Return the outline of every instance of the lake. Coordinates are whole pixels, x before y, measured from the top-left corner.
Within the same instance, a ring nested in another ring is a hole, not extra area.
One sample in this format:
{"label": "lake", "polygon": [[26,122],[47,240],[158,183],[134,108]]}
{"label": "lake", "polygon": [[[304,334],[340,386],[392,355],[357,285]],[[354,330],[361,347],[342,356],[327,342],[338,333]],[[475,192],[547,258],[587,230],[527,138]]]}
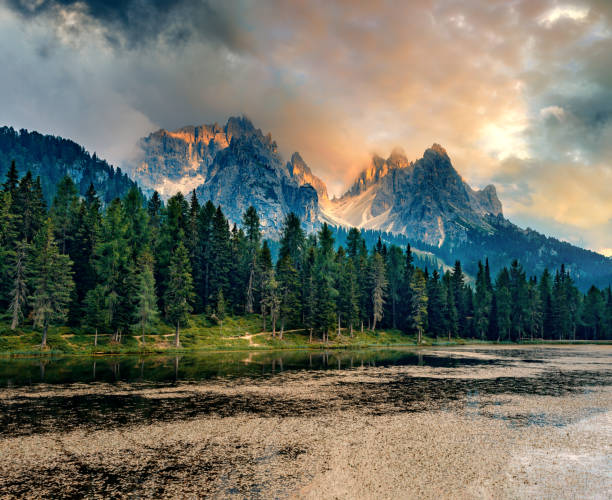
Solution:
{"label": "lake", "polygon": [[0,496],[94,497],[99,496],[259,498],[355,498],[514,497],[605,498],[612,489],[612,346],[481,346],[419,349],[385,348],[356,350],[215,352],[173,356],[127,356],[0,359]]}

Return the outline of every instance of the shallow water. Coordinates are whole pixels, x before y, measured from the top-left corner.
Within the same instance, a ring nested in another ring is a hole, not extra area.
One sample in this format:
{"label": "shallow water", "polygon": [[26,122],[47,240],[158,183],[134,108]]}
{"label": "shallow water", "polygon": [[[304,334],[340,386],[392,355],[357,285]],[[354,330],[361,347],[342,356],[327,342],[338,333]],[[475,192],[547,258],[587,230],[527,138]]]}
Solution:
{"label": "shallow water", "polygon": [[[396,418],[410,426],[424,420],[440,426],[459,418],[475,428],[462,427],[449,448],[469,465],[470,456],[461,457],[462,434],[480,429],[474,439],[479,439],[488,432],[501,436],[500,429],[519,440],[534,433],[567,432],[585,422],[610,417],[609,389],[612,385],[612,348],[607,346],[501,348],[481,346],[458,348],[334,350],[330,351],[227,352],[177,356],[65,357],[46,359],[0,359],[0,456],[0,497],[38,494],[43,482],[46,496],[89,495],[183,496],[186,487],[194,495],[283,497],[295,494],[295,489],[336,468],[329,461],[334,440],[324,435],[343,436],[355,422],[369,430],[346,434],[348,451],[363,449],[368,431]],[[584,454],[610,466],[612,460],[604,449],[603,460],[592,450]],[[609,427],[596,428],[600,439],[612,441]],[[381,427],[372,446],[395,429]],[[420,440],[422,432],[408,439],[408,449],[397,453],[414,453],[410,443]],[[101,444],[89,448],[85,435],[96,436]],[[612,466],[602,475],[612,488]],[[236,477],[236,467],[248,467],[248,475]],[[404,445],[402,436],[386,447]],[[50,462],[41,461],[39,453],[54,457]],[[256,426],[245,434],[239,426]],[[502,445],[492,438],[491,449]],[[292,428],[280,431],[285,422]],[[517,489],[508,496],[521,496]],[[191,427],[210,429],[194,432]],[[504,495],[497,490],[488,496]],[[318,427],[322,420],[329,429]]]}
{"label": "shallow water", "polygon": [[255,378],[272,376],[283,372],[323,370],[344,370],[365,367],[411,366],[452,367],[501,364],[504,360],[497,360],[463,357],[446,354],[437,354],[433,351],[421,350],[416,352],[404,349],[383,348],[374,349],[317,351],[297,350],[290,351],[208,352],[195,354],[132,356],[68,356],[48,358],[0,358],[0,387],[16,387],[41,384],[60,384],[108,382],[138,382],[171,383],[182,381],[202,381],[220,377],[231,378],[244,377]]}

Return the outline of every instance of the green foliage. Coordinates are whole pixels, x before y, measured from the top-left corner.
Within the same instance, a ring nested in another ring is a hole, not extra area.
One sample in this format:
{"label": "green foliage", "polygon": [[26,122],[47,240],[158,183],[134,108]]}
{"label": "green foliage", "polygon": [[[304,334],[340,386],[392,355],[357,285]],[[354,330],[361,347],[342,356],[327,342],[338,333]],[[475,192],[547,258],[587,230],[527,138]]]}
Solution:
{"label": "green foliage", "polygon": [[[0,348],[20,349],[35,340],[44,344],[48,336],[54,349],[63,351],[118,352],[174,348],[348,345],[393,342],[459,341],[466,339],[509,341],[612,339],[612,290],[591,287],[583,297],[564,265],[552,275],[545,269],[539,278],[529,276],[516,259],[508,268],[503,266],[492,284],[488,258],[479,264],[475,279],[465,274],[460,261],[442,276],[434,265],[432,275],[417,264],[410,248],[403,249],[354,228],[343,233],[347,247],[337,247],[333,230],[325,223],[316,234],[305,235],[298,217],[291,213],[284,222],[277,261],[273,262],[269,240],[263,241],[258,213],[250,206],[239,224],[230,225],[221,208],[207,202],[202,205],[192,191],[189,203],[181,193],[171,197],[165,207],[157,193],[147,201],[136,188],[129,189],[124,197],[103,205],[92,183],[84,193],[67,177],[61,178],[51,209],[47,212],[39,181],[26,174],[20,180],[14,165],[0,192],[0,310],[4,316],[0,318]],[[372,243],[368,252],[366,235]]]}

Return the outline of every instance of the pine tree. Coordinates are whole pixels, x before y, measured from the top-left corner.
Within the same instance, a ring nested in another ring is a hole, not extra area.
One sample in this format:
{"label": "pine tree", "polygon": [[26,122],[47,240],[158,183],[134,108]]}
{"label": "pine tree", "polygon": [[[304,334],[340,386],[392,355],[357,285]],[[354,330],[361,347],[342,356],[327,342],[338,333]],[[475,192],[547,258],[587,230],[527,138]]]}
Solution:
{"label": "pine tree", "polygon": [[213,246],[213,220],[216,213],[216,209],[213,203],[209,200],[200,210],[199,221],[199,240],[201,248],[200,253],[201,262],[199,268],[199,274],[194,275],[194,280],[196,292],[200,297],[205,310],[209,304],[209,298],[211,294],[210,281]]}
{"label": "pine tree", "polygon": [[353,259],[347,258],[340,263],[338,282],[338,306],[337,304],[339,324],[342,317],[345,320],[349,329],[350,335],[352,338],[354,327],[359,318],[357,281],[356,278],[355,268],[353,264]]}
{"label": "pine tree", "polygon": [[407,246],[405,254],[403,270],[402,272],[403,278],[400,284],[399,295],[400,298],[398,306],[400,319],[399,327],[405,332],[411,329],[412,325],[410,320],[412,304],[412,292],[411,285],[414,269],[412,251],[410,245]]}
{"label": "pine tree", "polygon": [[542,337],[552,338],[552,334],[554,327],[553,323],[552,300],[552,293],[551,276],[549,271],[546,268],[542,273],[538,287],[541,304],[542,327],[541,334]]}
{"label": "pine tree", "polygon": [[265,332],[266,328],[267,301],[266,299],[266,286],[273,269],[270,249],[267,241],[264,241],[258,260],[258,275],[257,279],[260,292],[259,299],[260,312],[262,317],[263,329]]}
{"label": "pine tree", "polygon": [[0,305],[4,309],[8,304],[10,300],[10,279],[12,271],[11,264],[17,233],[15,222],[15,216],[12,212],[12,198],[10,192],[0,192]]}
{"label": "pine tree", "polygon": [[401,283],[404,278],[403,273],[404,269],[403,254],[401,249],[393,244],[388,253],[386,265],[389,287],[389,295],[391,306],[391,324],[393,329],[397,329],[397,313]]}
{"label": "pine tree", "polygon": [[[187,224],[187,230],[185,243],[189,254],[190,264],[195,286],[195,290],[199,291],[197,287],[202,273],[202,265],[203,261],[202,254],[203,246],[200,240],[200,221],[201,207],[196,195],[196,191],[192,190],[189,206],[189,212]],[[203,309],[204,303],[201,294],[196,292],[194,302],[194,311],[200,313]]]}
{"label": "pine tree", "polygon": [[138,278],[137,301],[137,306],[135,312],[135,320],[141,332],[143,345],[146,343],[145,330],[157,319],[158,314],[153,267],[153,258],[147,251],[139,256],[138,265]]}
{"label": "pine tree", "polygon": [[476,282],[476,291],[474,299],[475,318],[474,319],[476,332],[479,338],[485,340],[488,330],[492,296],[492,294],[489,288],[490,284],[488,281],[486,271],[480,260],[478,263],[478,272]]}
{"label": "pine tree", "polygon": [[582,313],[582,323],[585,329],[589,339],[596,340],[601,340],[603,335],[605,316],[605,302],[600,291],[595,286],[591,286],[586,295],[584,301],[584,305]]}
{"label": "pine tree", "polygon": [[420,344],[422,340],[422,336],[427,324],[427,305],[428,299],[426,291],[427,289],[427,285],[424,273],[418,268],[413,273],[411,285],[412,293],[412,305],[411,316],[414,329],[417,331],[417,344]]}
{"label": "pine tree", "polygon": [[383,318],[383,307],[386,299],[384,299],[388,283],[387,283],[384,260],[381,254],[377,252],[373,253],[370,269],[371,295],[373,315],[372,330],[376,330],[376,324]]}
{"label": "pine tree", "polygon": [[54,237],[52,224],[49,219],[36,236],[33,249],[32,278],[31,288],[32,294],[29,300],[32,305],[34,324],[43,328],[41,347],[46,348],[48,327],[51,323],[63,321],[66,317],[71,292],[74,286],[72,279],[71,262],[68,256],[60,253]]}
{"label": "pine tree", "polygon": [[526,322],[527,328],[530,334],[530,339],[533,340],[536,336],[541,336],[542,328],[542,304],[540,296],[540,292],[538,286],[537,281],[534,279],[529,282],[527,286],[526,309],[525,308],[526,316]]}
{"label": "pine tree", "polygon": [[300,290],[299,274],[293,263],[291,256],[288,253],[278,261],[276,274],[278,282],[278,287],[280,298],[280,320],[281,324],[280,339],[282,340],[285,327],[296,326],[301,317]]}
{"label": "pine tree", "polygon": [[429,330],[437,339],[447,333],[446,316],[446,295],[443,284],[442,284],[437,270],[434,270],[431,278],[427,282],[427,313]]}
{"label": "pine tree", "polygon": [[263,285],[263,292],[262,305],[269,313],[272,326],[272,336],[276,338],[276,324],[278,317],[280,308],[281,300],[279,293],[279,285],[277,279],[276,281],[274,270],[270,269],[267,274],[267,277]]}
{"label": "pine tree", "polygon": [[19,177],[16,166],[15,160],[12,160],[10,167],[6,175],[6,180],[3,186],[3,191],[10,194],[13,199],[15,199],[17,194],[17,190],[19,182]]}
{"label": "pine tree", "polygon": [[193,299],[193,285],[187,250],[181,241],[179,241],[170,261],[168,286],[164,298],[167,318],[175,325],[175,332],[174,347],[180,347],[180,327],[181,323],[185,324],[192,309],[191,303]]}
{"label": "pine tree", "polygon": [[261,233],[259,217],[254,207],[250,206],[245,213],[243,217],[243,225],[245,229],[246,237],[246,266],[247,282],[245,306],[245,312],[250,314],[254,312],[255,293],[257,266],[257,259],[260,249]]}
{"label": "pine tree", "polygon": [[445,313],[448,338],[450,343],[452,337],[456,337],[458,333],[458,312],[455,303],[451,274],[447,271],[443,278],[444,287],[446,295],[446,309]]}
{"label": "pine tree", "polygon": [[96,287],[88,291],[85,297],[84,304],[84,324],[95,329],[94,346],[98,346],[98,331],[107,325],[107,319],[106,310],[107,300],[104,287],[102,286],[96,286]]}
{"label": "pine tree", "polygon": [[50,214],[56,234],[57,239],[60,250],[64,254],[68,253],[68,248],[76,227],[76,218],[78,210],[78,194],[76,186],[69,176],[65,176],[58,185],[56,194],[54,198]]}
{"label": "pine tree", "polygon": [[220,289],[218,292],[216,305],[215,312],[215,316],[219,323],[220,327],[220,335],[222,334],[222,330],[223,322],[225,318],[226,314],[226,303],[223,295],[223,291]]}
{"label": "pine tree", "polygon": [[522,340],[526,327],[526,321],[528,316],[527,289],[526,274],[521,266],[515,258],[511,265],[509,273],[509,283],[508,287],[511,295],[511,303],[512,329],[513,335],[511,336],[512,340]]}
{"label": "pine tree", "polygon": [[322,335],[323,341],[327,343],[329,330],[333,328],[336,322],[336,301],[337,291],[334,287],[335,283],[335,269],[333,243],[334,245],[334,239],[331,231],[325,222],[318,234],[318,245],[316,256],[314,274],[314,284],[316,297],[315,302],[315,323]]}
{"label": "pine tree", "polygon": [[130,254],[127,239],[127,224],[124,218],[122,204],[119,199],[115,199],[110,204],[101,225],[99,239],[94,250],[94,265],[99,286],[103,290],[96,293],[103,293],[105,300],[105,322],[113,331],[113,341],[119,341],[123,330],[131,325],[133,317],[133,313],[128,306],[131,302],[132,297],[129,297],[127,277],[131,275],[129,259]]}
{"label": "pine tree", "polygon": [[301,222],[299,218],[295,213],[291,212],[285,218],[281,232],[279,255],[279,260],[288,255],[291,257],[292,261],[298,270],[302,261],[305,244],[305,237],[304,232],[301,226]]}
{"label": "pine tree", "polygon": [[465,276],[462,270],[461,262],[458,259],[455,263],[451,276],[451,283],[454,302],[457,310],[459,332],[463,335],[468,331],[467,322],[468,310],[466,298]]}
{"label": "pine tree", "polygon": [[24,311],[27,304],[27,298],[28,294],[26,272],[27,253],[29,249],[29,245],[23,240],[17,244],[14,256],[12,281],[11,300],[9,307],[9,311],[11,314],[11,330],[15,330],[24,316]]}
{"label": "pine tree", "polygon": [[349,258],[355,261],[359,253],[361,248],[362,236],[360,230],[354,227],[349,230],[347,237],[347,254]]}
{"label": "pine tree", "polygon": [[510,289],[510,277],[507,268],[504,267],[500,272],[497,278],[495,291],[496,295],[497,320],[497,324],[499,335],[498,339],[505,340],[511,340],[512,318],[512,297]]}
{"label": "pine tree", "polygon": [[229,275],[232,259],[231,250],[229,225],[219,205],[212,220],[212,237],[210,261],[210,290],[216,298],[219,290],[223,290],[224,296],[229,296]]}
{"label": "pine tree", "polygon": [[302,269],[301,277],[302,283],[303,319],[304,327],[308,329],[309,333],[309,343],[312,343],[313,331],[316,326],[315,316],[316,306],[315,271],[316,253],[315,246],[309,246],[306,251],[306,255]]}

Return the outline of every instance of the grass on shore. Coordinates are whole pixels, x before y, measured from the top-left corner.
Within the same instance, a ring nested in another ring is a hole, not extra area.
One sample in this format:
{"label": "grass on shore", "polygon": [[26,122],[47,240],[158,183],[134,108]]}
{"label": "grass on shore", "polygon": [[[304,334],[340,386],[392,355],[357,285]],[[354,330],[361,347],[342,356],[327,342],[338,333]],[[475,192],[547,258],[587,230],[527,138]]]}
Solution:
{"label": "grass on shore", "polygon": [[[329,342],[325,343],[316,335],[310,343],[307,330],[292,330],[284,332],[282,339],[273,336],[271,331],[262,331],[262,323],[259,315],[254,315],[226,317],[221,326],[203,315],[192,315],[188,325],[181,329],[179,351],[292,349],[305,348],[313,349],[328,348],[350,348],[354,347],[416,345],[416,336],[405,334],[398,330],[354,330],[352,338],[346,329],[341,330],[340,336],[335,332],[330,332]],[[10,330],[7,320],[0,319],[0,355],[51,354],[57,353],[76,354],[120,354],[177,351],[173,344],[174,336],[174,328],[166,323],[160,322],[146,334],[144,344],[141,335],[136,332],[125,333],[120,343],[112,342],[109,332],[103,332],[98,335],[98,344],[94,347],[94,332],[86,328],[61,326],[49,328],[46,350],[40,350],[41,334],[40,330],[26,324],[15,331]],[[436,345],[485,343],[477,340],[458,338],[451,341],[424,336],[421,345]]]}

